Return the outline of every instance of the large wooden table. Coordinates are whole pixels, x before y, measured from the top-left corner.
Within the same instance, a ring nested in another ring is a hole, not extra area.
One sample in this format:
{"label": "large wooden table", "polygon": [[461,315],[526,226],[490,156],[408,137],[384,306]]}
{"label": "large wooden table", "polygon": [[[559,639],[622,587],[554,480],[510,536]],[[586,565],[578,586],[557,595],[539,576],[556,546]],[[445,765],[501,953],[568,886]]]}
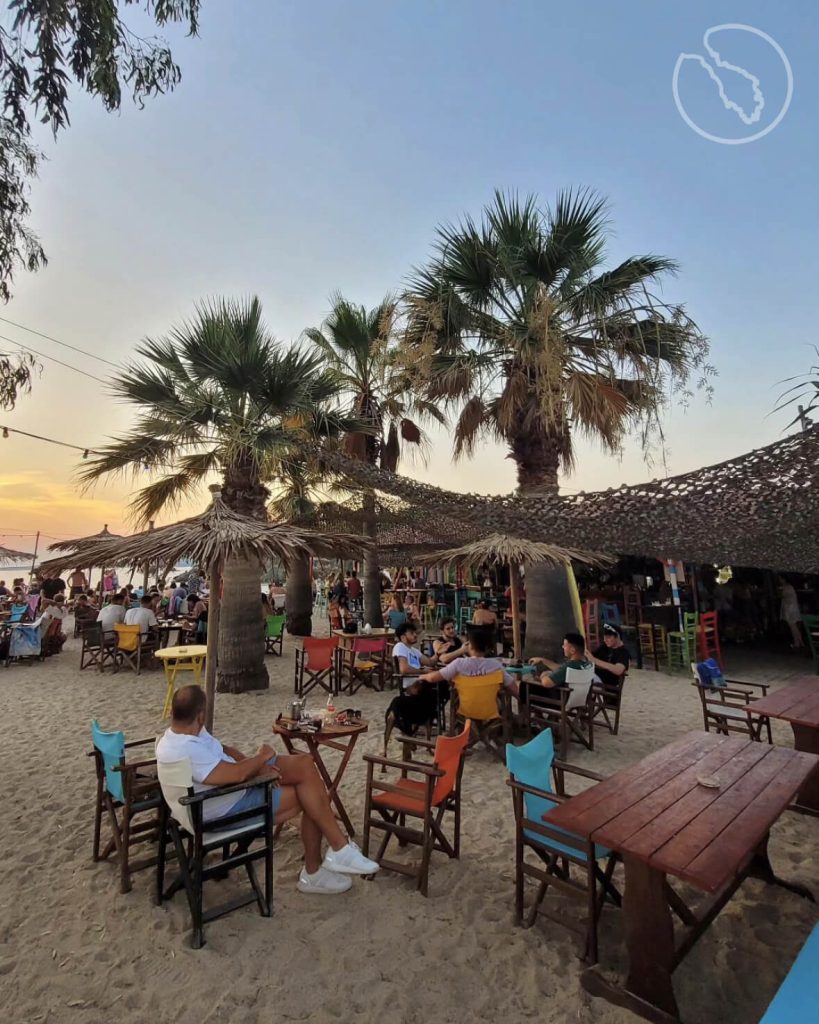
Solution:
{"label": "large wooden table", "polygon": [[[753,714],[782,720],[790,723],[793,731],[795,749],[819,755],[819,676],[806,676],[777,691],[749,704],[748,711]],[[806,782],[797,795],[795,807],[819,815],[819,773],[816,773]]]}
{"label": "large wooden table", "polygon": [[[672,981],[672,973],[746,877],[751,876],[781,885],[813,900],[812,894],[804,887],[780,881],[774,873],[767,854],[768,831],[819,764],[817,756],[736,737],[694,731],[548,812],[543,819],[620,853],[625,867],[624,920],[629,966],[625,987],[613,984],[592,968],[583,973],[582,984],[590,992],[626,1007],[657,1024],[679,1021]],[[671,876],[711,895],[695,912],[668,883]],[[707,788],[696,780],[711,776],[719,780],[719,789]],[[672,911],[684,926],[676,938]]]}
{"label": "large wooden table", "polygon": [[[289,754],[301,753],[295,743],[302,742],[312,757],[326,788],[331,804],[335,806],[338,818],[342,821],[350,838],[355,834],[354,826],[338,794],[338,790],[358,737],[368,731],[368,722],[362,720],[349,725],[332,725],[323,727],[320,731],[314,733],[298,728],[288,728],[277,721],[273,723],[273,732],[281,738]],[[332,776],[321,754],[321,747],[332,749],[342,753],[342,758]]]}

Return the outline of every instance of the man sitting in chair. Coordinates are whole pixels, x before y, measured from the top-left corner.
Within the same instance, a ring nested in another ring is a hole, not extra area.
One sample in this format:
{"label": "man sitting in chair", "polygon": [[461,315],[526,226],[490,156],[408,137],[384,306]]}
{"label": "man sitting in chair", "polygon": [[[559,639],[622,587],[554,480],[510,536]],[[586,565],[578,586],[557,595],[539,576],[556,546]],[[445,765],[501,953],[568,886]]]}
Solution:
{"label": "man sitting in chair", "polygon": [[505,688],[516,696],[518,691],[517,683],[512,675],[505,671],[503,664],[498,658],[492,656],[495,640],[494,630],[484,627],[468,626],[467,631],[467,656],[459,656],[436,671],[423,674],[418,679],[424,683],[449,683],[457,676],[480,676],[499,671],[503,671],[503,683]]}
{"label": "man sitting in chair", "polygon": [[529,663],[536,666],[543,666],[548,670],[541,673],[539,683],[520,682],[520,698],[525,701],[528,694],[549,696],[548,691],[566,686],[566,672],[567,668],[578,669],[590,669],[592,665],[585,652],[585,639],[581,634],[574,632],[566,632],[563,641],[563,652],[565,660],[560,664],[545,658],[535,657],[530,659]]}
{"label": "man sitting in chair", "polygon": [[619,629],[614,625],[607,623],[602,626],[603,642],[591,655],[590,659],[595,667],[595,671],[605,689],[617,692],[630,665],[630,655],[622,640]]}
{"label": "man sitting in chair", "polygon": [[[269,745],[263,743],[254,755],[246,756],[235,748],[223,745],[205,729],[206,697],[200,686],[190,685],[178,689],[173,696],[171,725],[157,743],[157,758],[160,763],[190,759],[195,789],[199,791],[211,787],[245,782],[271,766],[280,779],[280,786],[272,790],[272,808],[277,826],[302,814],[301,831],[305,863],[296,888],[302,893],[337,894],[351,889],[350,875],[370,875],[379,871],[379,865],[362,854],[356,845],[345,837],[338,826],[323,782],[309,754],[277,755]],[[218,818],[262,805],[264,790],[258,787],[217,798],[204,804],[205,818],[211,829],[218,830]],[[321,850],[323,837],[330,846],[322,862]]]}

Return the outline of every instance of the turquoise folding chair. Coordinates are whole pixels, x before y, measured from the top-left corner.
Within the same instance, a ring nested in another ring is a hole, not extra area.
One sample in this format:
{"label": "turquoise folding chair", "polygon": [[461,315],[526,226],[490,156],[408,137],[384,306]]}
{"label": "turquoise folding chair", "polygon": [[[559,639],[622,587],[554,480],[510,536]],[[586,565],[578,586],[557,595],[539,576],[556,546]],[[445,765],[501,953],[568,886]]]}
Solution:
{"label": "turquoise folding chair", "polygon": [[29,611],[28,605],[11,605],[9,623],[20,623]]}
{"label": "turquoise folding chair", "polygon": [[[552,731],[546,729],[524,746],[506,745],[506,761],[510,776],[507,784],[512,788],[515,817],[515,870],[516,874],[515,907],[516,923],[530,927],[540,914],[580,935],[585,941],[583,957],[590,964],[596,963],[598,956],[597,924],[606,898],[620,907],[622,897],[611,881],[618,855],[607,849],[543,820],[543,815],[568,798],[563,791],[563,775],[567,772],[602,782],[601,776],[554,759]],[[567,917],[559,905],[553,913],[542,906],[550,886],[559,893],[587,901],[586,920],[576,922]],[[524,922],[524,884],[527,877],[539,882],[535,899]],[[524,858],[527,849],[534,852],[542,863],[533,865]],[[553,788],[550,776],[553,771],[556,784]]]}
{"label": "turquoise folding chair", "polygon": [[[91,726],[93,749],[88,755],[94,757],[97,779],[93,849],[93,862],[104,860],[114,853],[119,862],[121,892],[126,893],[132,889],[131,872],[156,865],[156,854],[133,861],[130,856],[130,846],[145,842],[156,842],[159,837],[159,814],[161,803],[161,795],[156,777],[147,771],[156,765],[155,758],[126,762],[126,751],[155,742],[153,737],[126,743],[123,731],[105,732],[95,719]],[[101,851],[102,818],[107,814],[111,828],[111,836]]]}

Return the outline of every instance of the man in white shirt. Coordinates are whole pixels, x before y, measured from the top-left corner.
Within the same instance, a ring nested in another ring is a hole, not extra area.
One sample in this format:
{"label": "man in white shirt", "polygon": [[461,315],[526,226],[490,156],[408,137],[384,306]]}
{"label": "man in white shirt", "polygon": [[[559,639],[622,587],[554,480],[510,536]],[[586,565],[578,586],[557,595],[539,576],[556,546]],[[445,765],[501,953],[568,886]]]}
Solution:
{"label": "man in white shirt", "polygon": [[100,623],[103,633],[113,632],[116,624],[123,623],[125,618],[125,611],[123,603],[123,599],[121,595],[115,594],[112,598],[110,603],[104,606],[99,612],[97,616],[97,622]]}
{"label": "man in white shirt", "polygon": [[[246,756],[233,747],[224,746],[205,729],[206,696],[199,686],[184,686],[173,696],[171,725],[159,740],[156,751],[159,764],[190,758],[195,791],[247,782],[267,767],[273,767],[279,776],[281,785],[272,791],[272,808],[276,825],[302,814],[301,831],[305,864],[300,874],[297,888],[304,893],[337,894],[351,889],[350,875],[373,875],[380,869],[378,863],[363,856],[357,846],[345,838],[338,826],[323,782],[309,754],[277,756],[270,746],[263,744],[254,756]],[[218,830],[218,819],[229,814],[260,806],[264,798],[264,788],[254,788],[213,798],[203,805],[203,817],[211,830]],[[326,839],[330,847],[322,861],[321,853],[322,839]]]}
{"label": "man in white shirt", "polygon": [[138,608],[132,608],[125,612],[124,621],[126,625],[131,625],[138,624],[140,627],[140,633],[142,638],[146,637],[149,630],[157,625],[157,619],[152,607],[152,599],[148,596],[142,597]]}
{"label": "man in white shirt", "polygon": [[393,649],[393,656],[397,661],[398,672],[403,678],[403,689],[411,689],[413,693],[420,692],[413,679],[406,677],[419,676],[421,672],[422,666],[433,667],[438,661],[425,655],[416,647],[418,632],[413,623],[408,621],[400,624],[396,630],[396,637],[397,641]]}

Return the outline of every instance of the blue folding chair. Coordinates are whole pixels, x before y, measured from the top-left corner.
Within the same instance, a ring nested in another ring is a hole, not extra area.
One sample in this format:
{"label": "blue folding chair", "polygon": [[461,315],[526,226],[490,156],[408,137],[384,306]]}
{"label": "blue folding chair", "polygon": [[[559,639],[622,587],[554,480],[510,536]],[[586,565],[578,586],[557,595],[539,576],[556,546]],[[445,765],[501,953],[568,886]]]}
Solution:
{"label": "blue folding chair", "polygon": [[[157,842],[159,835],[159,811],[161,804],[161,796],[157,779],[150,771],[156,764],[155,756],[145,760],[126,762],[126,751],[156,742],[153,737],[126,743],[123,731],[105,732],[95,719],[91,725],[93,749],[88,755],[94,757],[97,779],[93,849],[93,861],[106,860],[114,852],[119,862],[121,892],[126,893],[132,889],[131,872],[156,865],[158,859],[155,854],[133,861],[130,856],[130,846],[146,842]],[[111,828],[111,835],[104,848],[100,850],[101,842],[102,820],[104,812],[108,817]]]}
{"label": "blue folding chair", "polygon": [[[618,855],[605,848],[543,820],[543,815],[569,798],[563,793],[565,772],[602,782],[598,774],[555,760],[552,733],[548,728],[522,747],[506,745],[506,761],[510,776],[507,783],[512,790],[515,815],[515,909],[516,923],[530,928],[540,914],[580,935],[585,941],[583,957],[590,964],[596,963],[598,956],[597,924],[606,899],[620,907],[622,897],[611,881]],[[542,906],[550,887],[563,894],[586,901],[587,911],[585,921],[575,922],[562,913],[560,907],[553,913]],[[539,883],[535,899],[524,922],[524,887],[526,878],[532,878]],[[542,863],[533,864],[524,859],[527,848],[534,852]],[[550,777],[553,772],[555,779],[554,787]]]}

